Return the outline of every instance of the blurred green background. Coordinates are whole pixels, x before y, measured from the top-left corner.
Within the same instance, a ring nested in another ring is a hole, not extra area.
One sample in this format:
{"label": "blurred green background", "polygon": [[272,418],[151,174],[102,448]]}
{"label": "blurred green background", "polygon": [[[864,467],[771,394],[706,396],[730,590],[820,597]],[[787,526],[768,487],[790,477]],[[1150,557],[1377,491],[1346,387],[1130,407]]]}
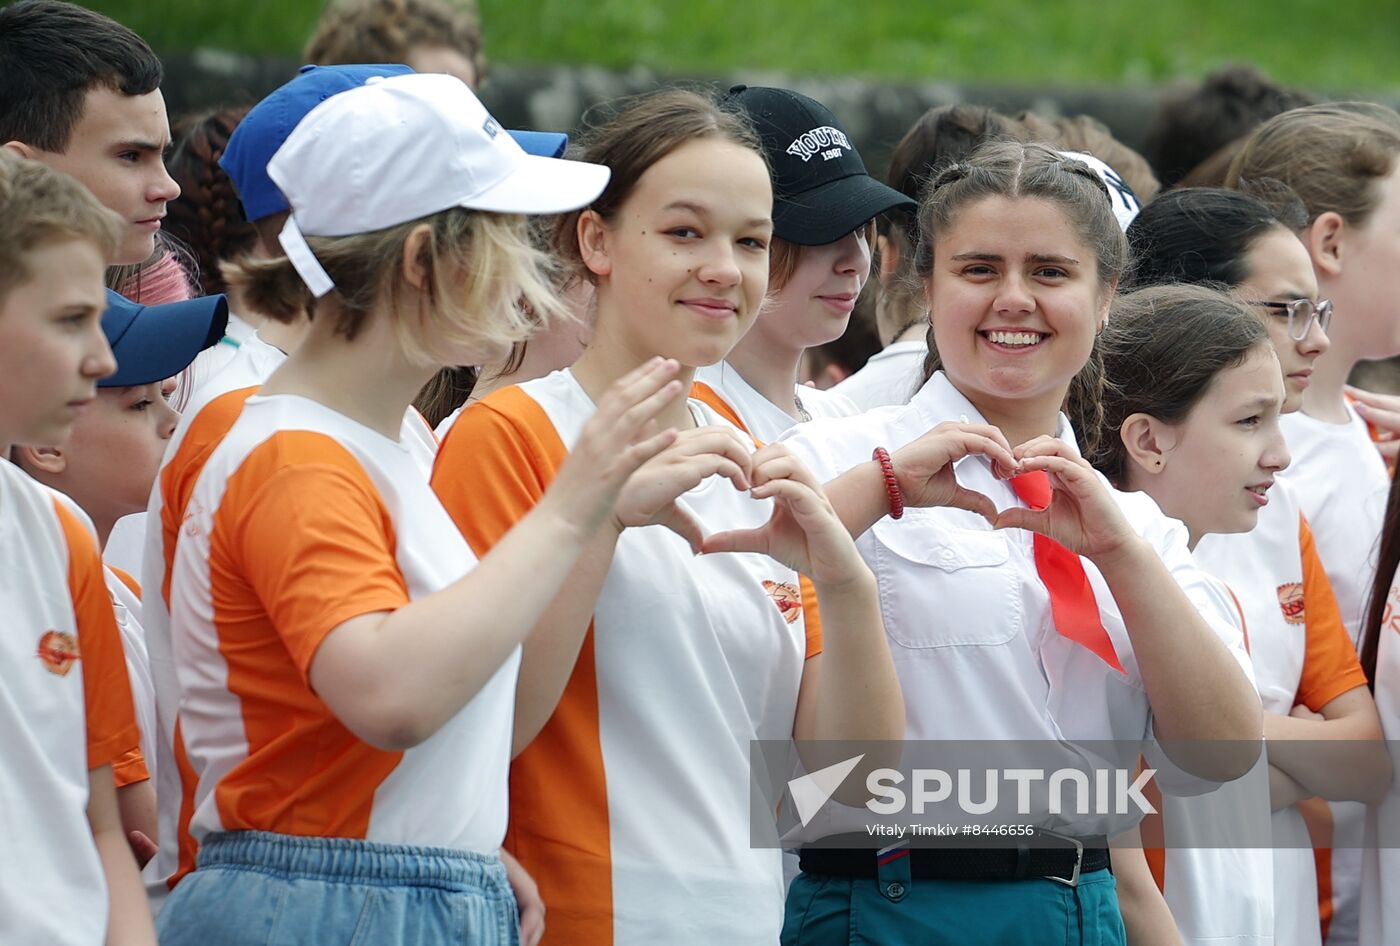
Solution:
{"label": "blurred green background", "polygon": [[[1149,83],[1182,76],[1199,76],[1224,61],[1251,61],[1285,82],[1324,91],[1376,90],[1400,88],[1400,2],[1393,0],[1158,0],[1150,3],[1014,0],[941,4],[911,0],[479,0],[489,60],[514,64],[594,64],[611,67],[648,66],[667,73],[706,74],[735,69],[770,69],[791,73],[999,83]],[[81,0],[135,29],[163,53],[211,47],[252,54],[297,55],[323,5],[322,0]]]}

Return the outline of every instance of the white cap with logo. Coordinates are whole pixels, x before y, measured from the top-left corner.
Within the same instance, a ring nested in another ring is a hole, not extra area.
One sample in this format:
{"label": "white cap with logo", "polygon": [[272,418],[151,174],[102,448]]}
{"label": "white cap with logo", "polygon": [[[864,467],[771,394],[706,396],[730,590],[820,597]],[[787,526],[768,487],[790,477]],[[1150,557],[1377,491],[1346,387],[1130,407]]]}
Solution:
{"label": "white cap with logo", "polygon": [[1126,231],[1143,207],[1142,202],[1120,174],[1109,165],[1100,159],[1086,152],[1072,151],[1059,151],[1061,155],[1086,165],[1095,172],[1107,189],[1114,215],[1122,230]]}
{"label": "white cap with logo", "polygon": [[611,171],[602,165],[529,155],[512,139],[461,80],[448,75],[412,74],[371,78],[363,86],[329,97],[304,117],[269,161],[267,172],[289,202],[292,211],[279,239],[290,261],[315,295],[324,296],[334,286],[303,236],[343,236],[376,231],[457,207],[500,213],[547,214],[568,212],[591,203],[607,184]]}

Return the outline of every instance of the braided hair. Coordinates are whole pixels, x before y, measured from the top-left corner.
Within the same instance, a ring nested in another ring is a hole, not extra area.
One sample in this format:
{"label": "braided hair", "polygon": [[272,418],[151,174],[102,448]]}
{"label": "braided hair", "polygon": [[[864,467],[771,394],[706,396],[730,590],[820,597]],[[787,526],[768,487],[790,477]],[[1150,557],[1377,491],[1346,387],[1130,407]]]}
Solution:
{"label": "braided hair", "polygon": [[202,295],[227,291],[218,264],[222,260],[232,260],[249,252],[257,241],[257,231],[247,219],[232,181],[218,164],[234,129],[248,111],[248,107],[237,107],[185,118],[176,126],[174,146],[168,164],[169,172],[181,187],[181,196],[167,205],[166,230],[189,247],[197,265],[199,288]]}

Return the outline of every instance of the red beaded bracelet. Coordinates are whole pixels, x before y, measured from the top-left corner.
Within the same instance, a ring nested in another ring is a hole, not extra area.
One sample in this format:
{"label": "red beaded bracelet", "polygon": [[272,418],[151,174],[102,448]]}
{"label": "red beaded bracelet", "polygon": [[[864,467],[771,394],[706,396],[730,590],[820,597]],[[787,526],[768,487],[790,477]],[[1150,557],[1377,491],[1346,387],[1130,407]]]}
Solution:
{"label": "red beaded bracelet", "polygon": [[879,463],[884,478],[888,496],[891,518],[896,519],[901,518],[904,512],[904,502],[889,453],[883,447],[877,447],[873,452],[871,459]]}

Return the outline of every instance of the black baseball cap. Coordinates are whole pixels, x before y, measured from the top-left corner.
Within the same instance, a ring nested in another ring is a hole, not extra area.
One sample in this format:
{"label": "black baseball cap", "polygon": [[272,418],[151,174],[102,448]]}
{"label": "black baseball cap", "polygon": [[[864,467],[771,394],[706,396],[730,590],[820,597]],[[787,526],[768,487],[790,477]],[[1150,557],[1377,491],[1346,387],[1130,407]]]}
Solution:
{"label": "black baseball cap", "polygon": [[722,102],[743,112],[757,131],[772,170],[774,194],[774,235],[799,245],[821,245],[835,242],[877,216],[897,207],[915,207],[917,202],[870,176],[845,130],[827,108],[807,96],[784,89],[738,85],[731,88]]}

